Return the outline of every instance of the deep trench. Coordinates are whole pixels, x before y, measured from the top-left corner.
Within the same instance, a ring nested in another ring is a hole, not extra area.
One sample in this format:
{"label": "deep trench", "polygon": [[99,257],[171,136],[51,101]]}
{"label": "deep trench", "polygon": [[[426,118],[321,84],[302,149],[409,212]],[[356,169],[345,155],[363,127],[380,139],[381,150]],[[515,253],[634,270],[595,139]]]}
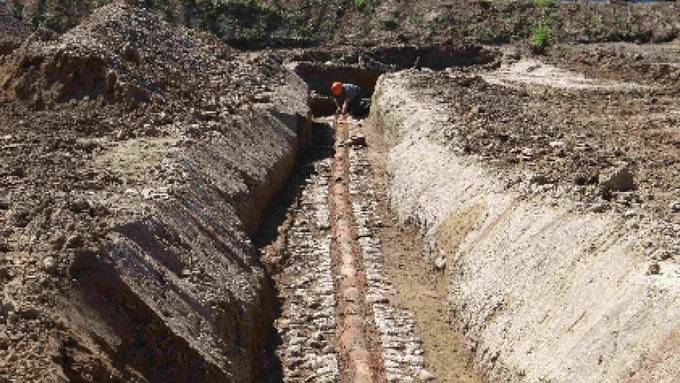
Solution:
{"label": "deep trench", "polygon": [[[331,158],[337,153],[334,146],[335,130],[325,117],[334,115],[336,111],[335,103],[330,92],[330,85],[335,81],[357,84],[362,88],[360,111],[352,117],[363,119],[369,115],[371,98],[375,89],[376,83],[381,75],[391,72],[413,68],[428,68],[434,70],[443,70],[450,67],[460,66],[483,65],[493,61],[493,56],[475,47],[454,48],[437,46],[424,49],[395,48],[382,50],[372,57],[372,68],[367,68],[358,64],[331,64],[327,61],[300,61],[288,64],[289,68],[304,80],[309,89],[309,105],[311,114],[308,118],[311,133],[306,147],[301,148],[295,168],[282,191],[274,200],[253,242],[263,256],[281,237],[281,230],[290,227],[291,216],[300,209],[299,202],[302,189],[308,179],[316,174],[314,163]],[[274,322],[272,322],[262,364],[262,374],[257,377],[258,381],[269,383],[276,383],[284,381],[282,362],[277,354],[277,350],[282,346],[282,340]],[[280,293],[275,276],[281,274],[283,265],[262,259],[262,263],[267,272],[269,287],[274,293],[274,318],[281,318],[284,302],[280,298]],[[377,377],[381,382],[385,377]],[[361,53],[357,60],[361,61]],[[347,380],[342,376],[341,381]]]}

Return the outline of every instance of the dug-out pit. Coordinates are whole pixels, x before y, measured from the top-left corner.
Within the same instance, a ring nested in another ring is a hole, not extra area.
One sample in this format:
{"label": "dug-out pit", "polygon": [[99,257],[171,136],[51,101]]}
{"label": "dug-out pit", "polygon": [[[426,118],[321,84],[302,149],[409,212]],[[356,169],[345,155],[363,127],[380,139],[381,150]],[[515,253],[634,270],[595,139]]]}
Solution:
{"label": "dug-out pit", "polygon": [[360,86],[362,90],[361,96],[362,100],[360,117],[366,116],[370,108],[370,101],[378,78],[383,74],[408,69],[418,69],[443,70],[447,68],[489,64],[495,61],[497,54],[477,46],[459,46],[443,44],[426,47],[405,46],[383,47],[365,51],[343,52],[308,52],[295,58],[288,67],[306,82],[310,90],[310,109],[315,117],[334,115],[336,107],[330,89],[333,82],[351,83]]}

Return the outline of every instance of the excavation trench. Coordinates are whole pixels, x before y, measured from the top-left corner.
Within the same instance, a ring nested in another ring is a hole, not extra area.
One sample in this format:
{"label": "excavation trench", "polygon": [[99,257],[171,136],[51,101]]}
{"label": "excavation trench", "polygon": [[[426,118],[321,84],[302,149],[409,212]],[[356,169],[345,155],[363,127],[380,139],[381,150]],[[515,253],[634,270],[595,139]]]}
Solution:
{"label": "excavation trench", "polygon": [[453,381],[476,382],[480,381],[472,371],[460,339],[448,322],[445,307],[428,267],[423,264],[415,233],[398,223],[388,210],[384,187],[385,176],[378,159],[383,153],[378,149],[370,151],[365,132],[379,149],[381,144],[373,131],[364,131],[363,121],[350,118],[327,117],[316,119],[312,146],[273,209],[256,244],[261,248],[263,263],[269,274],[278,298],[277,317],[272,327],[268,354],[266,382],[398,382]]}
{"label": "excavation trench", "polygon": [[308,85],[310,92],[310,107],[314,116],[329,116],[335,114],[335,106],[330,89],[332,83],[337,81],[359,85],[362,90],[359,117],[366,117],[370,109],[370,103],[378,78],[384,74],[412,68],[434,70],[444,70],[448,68],[488,65],[494,65],[498,57],[496,52],[490,51],[478,46],[459,46],[444,44],[424,47],[405,46],[377,48],[373,50],[335,53],[323,52],[308,52],[286,66],[303,79]]}
{"label": "excavation trench", "polygon": [[[400,290],[414,288],[402,275],[393,271],[401,266],[387,264],[396,258],[382,253],[382,239],[389,239],[394,230],[402,231],[385,203],[384,171],[374,169],[374,160],[385,154],[369,148],[362,118],[367,116],[377,79],[386,72],[429,63],[436,66],[432,59],[423,60],[414,55],[413,60],[370,69],[355,66],[299,62],[289,65],[291,69],[305,80],[310,90],[309,102],[313,118],[310,132],[304,132],[302,139],[307,145],[287,186],[275,202],[255,242],[277,298],[275,320],[271,328],[264,374],[266,382],[397,382],[436,381],[436,375],[428,365],[426,350],[434,351],[436,368],[444,381],[478,381],[471,372],[466,356],[456,355],[454,364],[440,363],[442,356],[451,354],[451,350],[433,347],[430,335],[425,345],[420,334],[423,317],[401,298],[406,295]],[[353,83],[362,87],[362,111],[356,116],[334,116],[335,104],[328,91],[333,81]],[[441,313],[443,302],[422,285],[419,292],[429,294],[431,305],[422,310],[428,318],[438,317],[437,337],[445,339],[457,351],[459,338],[445,335],[453,330],[447,327]],[[417,263],[407,268],[427,280],[430,270],[420,266],[420,250],[413,246],[407,261]],[[472,57],[446,61],[467,65],[477,63]],[[371,142],[381,145],[381,139],[372,134]],[[385,220],[394,223],[385,227]]]}

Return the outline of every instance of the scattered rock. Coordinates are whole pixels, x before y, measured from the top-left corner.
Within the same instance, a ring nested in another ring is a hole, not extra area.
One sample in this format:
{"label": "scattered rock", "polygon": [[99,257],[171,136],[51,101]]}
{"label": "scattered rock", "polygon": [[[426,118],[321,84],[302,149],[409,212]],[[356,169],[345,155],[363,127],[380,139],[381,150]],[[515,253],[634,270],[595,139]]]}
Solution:
{"label": "scattered rock", "polygon": [[78,234],[74,234],[67,239],[64,246],[68,249],[73,249],[79,247],[83,244],[83,237]]}
{"label": "scattered rock", "polygon": [[582,186],[590,184],[594,184],[598,182],[598,174],[589,174],[581,172],[579,172],[574,175],[574,184],[577,185]]}
{"label": "scattered rock", "polygon": [[54,269],[56,265],[55,259],[51,256],[48,256],[43,259],[43,266],[45,270],[49,272],[54,270]]}
{"label": "scattered rock", "polygon": [[605,201],[601,201],[595,203],[590,206],[588,210],[595,213],[600,213],[604,212],[609,208],[609,204]]}
{"label": "scattered rock", "polygon": [[660,272],[660,265],[657,263],[651,263],[648,270],[648,275],[658,275]]}
{"label": "scattered rock", "polygon": [[680,212],[680,201],[674,201],[669,204],[669,207],[671,211],[671,212],[676,213]]}
{"label": "scattered rock", "polygon": [[433,374],[426,370],[422,370],[417,376],[418,382],[430,382],[435,381],[436,377]]}
{"label": "scattered rock", "polygon": [[361,134],[357,134],[352,136],[345,141],[345,145],[348,146],[356,146],[365,147],[367,146],[366,137]]}
{"label": "scattered rock", "polygon": [[125,59],[136,64],[142,63],[141,62],[141,57],[139,51],[133,46],[129,43],[126,43],[123,49],[122,55],[124,59]]}
{"label": "scattered rock", "polygon": [[529,182],[530,184],[541,185],[549,184],[550,180],[544,175],[540,174],[534,174],[529,177]]}
{"label": "scattered rock", "polygon": [[627,164],[622,164],[610,170],[606,173],[599,175],[599,184],[602,189],[610,191],[617,191],[621,192],[626,191],[633,190],[635,187],[633,176]]}

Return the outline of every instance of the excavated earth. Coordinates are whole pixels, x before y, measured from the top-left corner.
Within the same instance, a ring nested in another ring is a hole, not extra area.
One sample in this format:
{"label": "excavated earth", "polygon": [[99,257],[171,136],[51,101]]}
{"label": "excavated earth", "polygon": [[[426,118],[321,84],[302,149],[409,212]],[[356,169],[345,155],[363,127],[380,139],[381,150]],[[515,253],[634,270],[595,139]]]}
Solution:
{"label": "excavated earth", "polygon": [[115,3],[102,8],[78,27],[59,37],[42,32],[33,35],[5,59],[0,76],[0,328],[0,381],[257,381],[273,314],[273,296],[251,241],[269,201],[284,184],[294,164],[307,111],[305,83],[283,69],[275,55],[243,56],[208,34],[168,26],[144,10]]}
{"label": "excavated earth", "polygon": [[[229,47],[211,34],[173,25],[137,5],[117,2],[100,8],[62,36],[44,29],[29,35],[24,26],[3,13],[0,52],[0,382],[483,382],[562,382],[675,381],[679,375],[680,277],[680,53],[674,18],[646,38],[669,42],[662,44],[559,44],[537,58],[524,47],[433,44],[243,52]],[[335,115],[327,89],[337,79],[363,85],[367,120]],[[655,5],[652,20],[676,5]],[[462,16],[488,8],[480,2]],[[522,13],[520,8],[503,3],[504,10]]]}
{"label": "excavated earth", "polygon": [[674,381],[680,373],[678,359],[668,351],[677,346],[678,316],[678,259],[680,240],[678,93],[677,72],[671,72],[667,82],[640,81],[618,82],[610,79],[627,75],[602,66],[593,71],[609,72],[608,79],[590,78],[569,70],[582,64],[567,63],[560,68],[508,52],[497,70],[408,71],[382,77],[376,86],[371,113],[371,125],[391,144],[387,164],[389,202],[402,222],[416,225],[423,241],[423,253],[447,284],[446,301],[478,368],[490,381]]}

